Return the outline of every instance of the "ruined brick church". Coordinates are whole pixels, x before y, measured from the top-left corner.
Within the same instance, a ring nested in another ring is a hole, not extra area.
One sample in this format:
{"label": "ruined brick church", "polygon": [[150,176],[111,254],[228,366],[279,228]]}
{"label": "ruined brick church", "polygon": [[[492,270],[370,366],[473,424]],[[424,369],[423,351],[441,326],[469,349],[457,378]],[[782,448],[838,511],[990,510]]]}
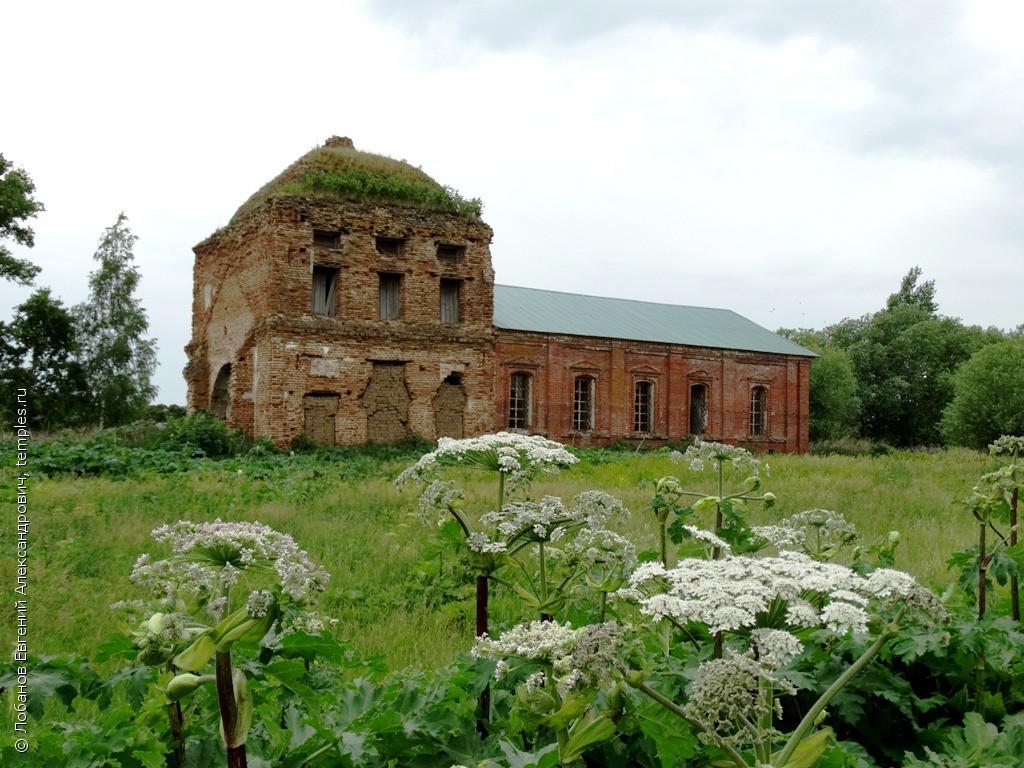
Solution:
{"label": "ruined brick church", "polygon": [[185,372],[190,410],[208,410],[248,433],[286,446],[303,433],[322,444],[393,442],[409,437],[469,436],[502,430],[522,430],[581,447],[625,440],[655,444],[691,436],[789,453],[807,450],[811,352],[728,310],[669,305],[496,285],[489,250],[492,232],[474,209],[420,170],[397,160],[356,150],[349,139],[334,137],[298,160],[249,199],[226,225],[195,247],[192,335]]}

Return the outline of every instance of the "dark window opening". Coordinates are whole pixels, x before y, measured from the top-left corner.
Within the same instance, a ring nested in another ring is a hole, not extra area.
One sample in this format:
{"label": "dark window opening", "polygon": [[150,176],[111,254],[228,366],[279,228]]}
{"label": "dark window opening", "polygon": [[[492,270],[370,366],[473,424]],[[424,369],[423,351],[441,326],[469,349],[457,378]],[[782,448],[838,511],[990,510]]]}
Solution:
{"label": "dark window opening", "polygon": [[707,429],[708,424],[707,395],[708,389],[706,385],[702,384],[693,384],[690,388],[690,403],[689,426],[689,433],[693,435],[703,435]]}
{"label": "dark window opening", "polygon": [[220,370],[216,378],[213,389],[211,400],[211,411],[214,416],[222,420],[226,420],[230,403],[230,388],[231,364],[225,364]]}
{"label": "dark window opening", "polygon": [[510,383],[509,406],[509,428],[516,429],[528,429],[530,424],[531,398],[531,388],[532,378],[529,374],[517,373],[511,376]]}
{"label": "dark window opening", "polygon": [[574,379],[573,408],[573,429],[579,431],[588,431],[593,429],[594,419],[594,397],[595,381],[591,376],[581,376]]}
{"label": "dark window opening", "polygon": [[395,320],[399,318],[401,309],[401,275],[382,273],[379,276],[379,319],[384,320]]}
{"label": "dark window opening", "polygon": [[446,324],[458,324],[460,320],[460,281],[454,280],[442,279],[440,282],[440,322]]}
{"label": "dark window opening", "polygon": [[375,246],[378,253],[383,256],[392,257],[402,257],[404,250],[404,238],[377,236],[375,239]]}
{"label": "dark window opening", "polygon": [[753,388],[751,392],[750,409],[750,434],[753,436],[764,436],[767,431],[767,388],[762,386],[758,386]]}
{"label": "dark window opening", "polygon": [[313,244],[315,248],[336,250],[340,248],[340,231],[335,231],[317,230],[315,229],[313,233]]}
{"label": "dark window opening", "polygon": [[634,431],[638,433],[649,433],[653,431],[653,383],[648,381],[638,381],[635,385],[634,410]]}
{"label": "dark window opening", "polygon": [[443,243],[437,245],[437,257],[439,261],[450,263],[457,262],[464,257],[466,246]]}
{"label": "dark window opening", "polygon": [[339,270],[314,265],[312,280],[313,293],[312,300],[312,312],[318,315],[335,316],[337,312],[337,281]]}

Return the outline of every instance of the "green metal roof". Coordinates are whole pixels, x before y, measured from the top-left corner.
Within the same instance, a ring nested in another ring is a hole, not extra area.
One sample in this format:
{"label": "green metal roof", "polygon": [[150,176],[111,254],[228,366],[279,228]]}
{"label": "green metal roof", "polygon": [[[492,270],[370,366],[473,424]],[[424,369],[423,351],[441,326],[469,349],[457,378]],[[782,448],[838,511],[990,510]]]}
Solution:
{"label": "green metal roof", "polygon": [[501,285],[494,285],[494,325],[501,329],[654,342],[812,357],[815,353],[729,310],[655,303]]}

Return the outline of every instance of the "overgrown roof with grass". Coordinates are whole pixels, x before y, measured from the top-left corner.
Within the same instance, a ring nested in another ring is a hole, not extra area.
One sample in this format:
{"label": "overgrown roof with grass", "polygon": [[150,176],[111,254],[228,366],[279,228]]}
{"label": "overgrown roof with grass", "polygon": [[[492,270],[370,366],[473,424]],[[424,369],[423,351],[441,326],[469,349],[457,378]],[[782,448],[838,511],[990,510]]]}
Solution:
{"label": "overgrown roof with grass", "polygon": [[480,219],[482,203],[478,198],[466,199],[452,188],[442,185],[420,169],[400,160],[355,149],[351,138],[334,136],[318,147],[305,154],[250,197],[232,217],[233,224],[267,200],[288,197],[312,197],[386,203],[439,211],[476,219]]}

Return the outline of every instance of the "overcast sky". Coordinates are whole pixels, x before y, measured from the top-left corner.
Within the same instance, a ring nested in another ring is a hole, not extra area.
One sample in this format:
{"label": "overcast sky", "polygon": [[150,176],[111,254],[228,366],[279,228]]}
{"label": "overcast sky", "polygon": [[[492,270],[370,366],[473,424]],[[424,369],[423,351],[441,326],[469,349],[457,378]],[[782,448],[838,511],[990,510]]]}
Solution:
{"label": "overcast sky", "polygon": [[[300,2],[36,2],[9,4],[3,12],[4,83],[0,152],[29,173],[47,210],[34,221],[36,248],[18,251],[44,268],[36,284],[50,287],[70,306],[84,299],[98,238],[123,209],[139,239],[134,253],[143,277],[140,295],[159,345],[159,401],[184,404],[183,349],[190,336],[192,247],[225,222],[249,195],[303,153],[332,135],[350,135],[357,148],[405,159],[468,196],[484,199],[484,218],[495,229],[492,256],[500,283],[644,300],[729,308],[769,328],[822,326],[877,310],[915,263],[935,282],[941,312],[969,323],[1010,328],[1024,321],[1024,3],[1008,1],[885,0],[630,0],[424,0]],[[7,315],[31,290],[0,285],[0,308]]]}

